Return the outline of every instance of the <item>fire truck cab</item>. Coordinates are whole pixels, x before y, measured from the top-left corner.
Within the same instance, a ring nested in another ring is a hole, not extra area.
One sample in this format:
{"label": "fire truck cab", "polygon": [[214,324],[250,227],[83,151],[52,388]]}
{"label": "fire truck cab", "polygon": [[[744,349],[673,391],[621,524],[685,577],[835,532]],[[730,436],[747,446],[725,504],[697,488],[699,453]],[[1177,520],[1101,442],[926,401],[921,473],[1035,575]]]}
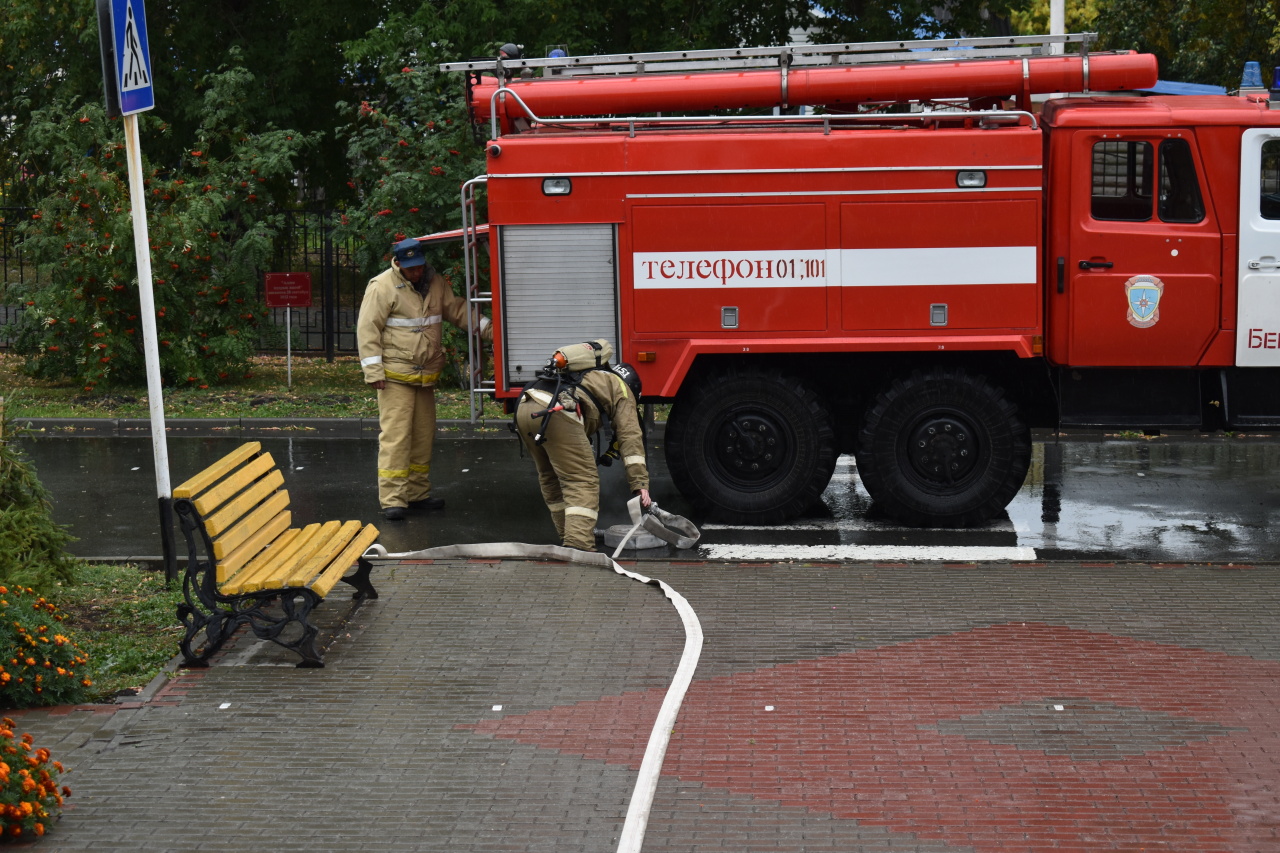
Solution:
{"label": "fire truck cab", "polygon": [[[862,485],[886,514],[911,525],[964,527],[1000,514],[1028,475],[1032,427],[1239,429],[1280,425],[1280,119],[1264,91],[1228,96],[1138,96],[1157,81],[1154,56],[1089,52],[1085,35],[498,61],[444,66],[466,72],[472,118],[489,126],[486,173],[463,188],[469,296],[493,304],[495,377],[480,378],[473,358],[473,391],[511,401],[559,345],[607,337],[642,376],[647,400],[672,404],[663,444],[677,488],[709,517],[768,524],[801,515],[823,494],[840,453],[854,453]],[[480,197],[487,205],[489,292],[480,285]],[[1033,109],[1035,93],[1078,93]]]}

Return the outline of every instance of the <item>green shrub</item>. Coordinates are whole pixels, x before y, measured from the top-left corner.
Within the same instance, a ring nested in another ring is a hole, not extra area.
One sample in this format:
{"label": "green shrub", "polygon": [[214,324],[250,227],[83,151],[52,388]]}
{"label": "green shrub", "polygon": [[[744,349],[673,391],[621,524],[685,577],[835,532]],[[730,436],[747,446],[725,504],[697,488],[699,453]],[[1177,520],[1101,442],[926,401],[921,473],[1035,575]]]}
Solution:
{"label": "green shrub", "polygon": [[83,675],[89,658],[60,628],[64,617],[53,604],[30,588],[0,586],[0,707],[23,708],[47,705],[74,704],[84,701],[93,682]]}
{"label": "green shrub", "polygon": [[28,461],[14,443],[5,439],[14,432],[0,404],[0,583],[47,588],[55,582],[73,580],[76,561],[65,553],[64,548],[73,538],[64,527],[53,522],[48,493]]}

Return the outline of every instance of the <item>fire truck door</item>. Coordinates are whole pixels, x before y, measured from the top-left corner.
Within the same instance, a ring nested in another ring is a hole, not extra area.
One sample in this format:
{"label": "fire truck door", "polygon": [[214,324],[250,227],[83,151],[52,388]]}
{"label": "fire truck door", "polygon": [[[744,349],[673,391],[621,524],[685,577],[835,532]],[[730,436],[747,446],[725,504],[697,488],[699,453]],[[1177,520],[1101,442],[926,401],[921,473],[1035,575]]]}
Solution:
{"label": "fire truck door", "polygon": [[1157,132],[1076,131],[1054,152],[1053,179],[1069,198],[1051,209],[1050,284],[1051,359],[1072,366],[1188,366],[1197,364],[1220,323],[1221,236],[1212,211],[1203,194],[1199,157],[1191,132],[1163,129]]}
{"label": "fire truck door", "polygon": [[1244,130],[1242,142],[1239,238],[1239,290],[1237,322],[1236,365],[1243,367],[1280,366],[1280,128]]}

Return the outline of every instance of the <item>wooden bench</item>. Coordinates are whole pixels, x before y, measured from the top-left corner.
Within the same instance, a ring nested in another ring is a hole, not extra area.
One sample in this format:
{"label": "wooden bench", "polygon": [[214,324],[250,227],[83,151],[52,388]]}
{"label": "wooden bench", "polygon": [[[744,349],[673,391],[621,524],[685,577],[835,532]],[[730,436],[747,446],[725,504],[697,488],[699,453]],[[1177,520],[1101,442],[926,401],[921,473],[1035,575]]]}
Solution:
{"label": "wooden bench", "polygon": [[[283,475],[259,442],[248,442],[174,489],[174,506],[189,549],[183,584],[185,603],[178,606],[178,615],[187,632],[179,645],[188,664],[203,666],[240,625],[248,623],[256,635],[295,651],[303,659],[297,666],[320,667],[324,665],[315,641],[319,630],[308,620],[311,613],[341,579],[355,588],[354,599],[378,598],[369,578],[372,564],[361,556],[379,535],[375,526],[357,521],[317,523],[299,529],[293,526]],[[345,576],[354,564],[356,572]]]}

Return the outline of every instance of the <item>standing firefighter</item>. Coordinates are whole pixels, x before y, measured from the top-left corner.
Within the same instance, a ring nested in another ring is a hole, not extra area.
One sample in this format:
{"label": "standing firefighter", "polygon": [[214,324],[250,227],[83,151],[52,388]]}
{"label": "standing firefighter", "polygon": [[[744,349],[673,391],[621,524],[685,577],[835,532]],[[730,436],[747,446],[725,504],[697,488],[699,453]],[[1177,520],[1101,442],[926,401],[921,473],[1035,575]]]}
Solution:
{"label": "standing firefighter", "polygon": [[[378,470],[379,501],[387,520],[402,520],[409,509],[441,509],[445,501],[431,496],[430,467],[436,423],[434,389],[446,360],[442,345],[442,319],[460,328],[469,329],[470,318],[466,300],[458,296],[425,259],[421,245],[413,238],[394,244],[392,267],[371,280],[367,286],[356,328],[361,365],[365,382],[377,389],[380,423]],[[485,341],[492,339],[488,318],[479,317],[481,336]]]}
{"label": "standing firefighter", "polygon": [[[613,348],[603,340],[561,349],[536,380],[523,391],[515,415],[516,428],[537,469],[542,495],[564,546],[584,550],[595,549],[594,529],[599,509],[598,459],[591,440],[601,429],[605,418],[613,424],[614,437],[607,452],[599,457],[602,463],[621,457],[632,493],[640,496],[642,506],[649,508],[648,477],[643,436],[638,411],[641,381],[631,365],[607,366]],[[583,353],[587,353],[588,363],[573,363]]]}

